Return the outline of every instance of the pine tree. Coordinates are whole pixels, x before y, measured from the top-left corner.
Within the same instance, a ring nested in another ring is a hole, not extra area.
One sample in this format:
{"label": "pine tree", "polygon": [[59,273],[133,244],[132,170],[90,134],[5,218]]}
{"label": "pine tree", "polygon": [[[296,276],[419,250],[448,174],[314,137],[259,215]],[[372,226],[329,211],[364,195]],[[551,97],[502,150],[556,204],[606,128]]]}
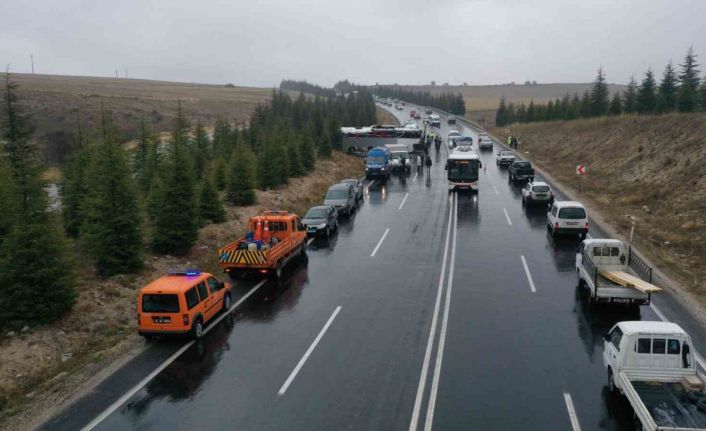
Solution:
{"label": "pine tree", "polygon": [[608,87],[605,80],[605,75],[601,67],[599,68],[591,91],[590,102],[590,116],[602,116],[607,114],[609,107],[609,98]]}
{"label": "pine tree", "polygon": [[318,156],[324,158],[330,158],[332,149],[331,148],[331,139],[329,134],[327,130],[323,130],[319,137],[317,145],[318,152]]}
{"label": "pine tree", "polygon": [[225,170],[226,172],[226,163],[224,159],[219,158],[215,161],[214,174],[214,180],[217,190],[221,191],[225,189],[227,184],[226,175]]}
{"label": "pine tree", "polygon": [[143,172],[139,179],[140,187],[143,193],[144,194],[148,194],[152,187],[152,183],[157,176],[161,175],[161,170],[163,169],[160,148],[161,141],[159,141],[153,128],[147,131],[147,156]]}
{"label": "pine tree", "polygon": [[153,221],[156,220],[158,214],[161,209],[164,198],[165,190],[164,182],[161,176],[158,175],[152,180],[146,203],[146,211],[149,219]]}
{"label": "pine tree", "polygon": [[677,99],[677,79],[671,61],[670,61],[665,68],[661,82],[659,86],[656,110],[660,113],[666,113],[674,111],[676,109]]}
{"label": "pine tree", "polygon": [[259,149],[257,160],[257,181],[259,188],[266,190],[278,186],[280,183],[280,174],[276,159],[277,157],[273,142],[267,138]]}
{"label": "pine tree", "polygon": [[625,113],[633,113],[637,112],[637,83],[632,75],[623,96],[623,105]]}
{"label": "pine tree", "polygon": [[149,136],[146,123],[144,117],[144,113],[141,113],[140,124],[140,137],[139,137],[137,149],[134,156],[134,171],[137,177],[141,179],[145,173],[147,162],[149,155],[149,141],[148,143]]}
{"label": "pine tree", "polygon": [[5,175],[9,177],[11,184],[3,190],[10,195],[11,203],[6,205],[3,200],[4,223],[8,232],[2,239],[0,245],[0,327],[17,327],[27,324],[32,325],[53,321],[69,310],[74,304],[76,297],[72,267],[67,257],[65,242],[46,212],[47,200],[43,182],[40,176],[42,167],[39,162],[38,151],[31,139],[32,130],[30,122],[17,95],[16,86],[11,82],[10,74],[6,73],[0,108],[0,140],[3,144],[6,161],[4,165]]}
{"label": "pine tree", "polygon": [[208,148],[209,144],[208,137],[204,128],[200,121],[197,121],[194,131],[193,146],[193,159],[195,176],[197,180],[201,180],[205,171],[210,157]]}
{"label": "pine tree", "polygon": [[648,69],[637,93],[637,103],[636,107],[639,114],[650,114],[654,112],[656,107],[655,81],[654,74],[651,69]]}
{"label": "pine tree", "polygon": [[306,173],[305,168],[302,162],[300,152],[300,145],[297,139],[294,138],[295,135],[291,134],[292,138],[287,142],[287,150],[289,158],[289,172],[292,177],[300,177]]}
{"label": "pine tree", "polygon": [[684,63],[680,65],[681,69],[679,76],[680,87],[678,93],[678,108],[679,112],[694,112],[698,107],[698,99],[699,77],[698,63],[696,61],[696,55],[693,50],[693,47],[690,47],[685,57]]}
{"label": "pine tree", "polygon": [[583,94],[581,98],[580,107],[580,117],[586,118],[591,116],[591,112],[592,107],[591,100],[591,94],[587,89]]}
{"label": "pine tree", "polygon": [[230,145],[233,132],[229,123],[225,118],[219,117],[216,121],[213,137],[213,149],[214,157],[221,157],[225,159],[229,159],[231,154],[232,148]]}
{"label": "pine tree", "polygon": [[83,222],[83,212],[81,207],[84,198],[89,191],[86,179],[86,175],[90,161],[90,152],[87,148],[82,148],[70,156],[62,172],[62,178],[59,184],[59,191],[61,196],[62,206],[62,218],[65,231],[68,236],[76,238],[79,236],[81,226]]}
{"label": "pine tree", "polygon": [[502,96],[499,103],[499,106],[496,112],[495,121],[496,126],[502,127],[508,124],[507,111],[506,101],[504,96]]}
{"label": "pine tree", "polygon": [[306,171],[309,172],[313,171],[316,162],[315,147],[313,139],[309,128],[305,128],[300,135],[299,143],[300,145],[300,151],[302,162]]}
{"label": "pine tree", "polygon": [[200,220],[203,222],[209,221],[213,223],[220,223],[225,221],[225,212],[215,187],[208,177],[205,177],[201,185],[201,191],[199,201],[199,212]]}
{"label": "pine tree", "polygon": [[14,197],[15,195],[14,185],[11,178],[11,173],[4,157],[0,157],[0,200],[3,206],[0,212],[0,246],[3,240],[9,233],[14,225],[15,221],[14,216],[16,208],[14,207],[15,201]]}
{"label": "pine tree", "polygon": [[614,116],[620,115],[621,114],[623,109],[622,104],[622,100],[619,92],[615,92],[611,100],[609,110],[609,115]]}
{"label": "pine tree", "polygon": [[702,111],[706,111],[706,76],[705,76],[702,81],[702,82],[699,93],[700,101],[700,110]]}
{"label": "pine tree", "polygon": [[195,199],[193,177],[185,139],[186,122],[179,104],[173,135],[172,151],[164,184],[164,192],[156,214],[152,246],[153,250],[158,253],[181,255],[187,254],[197,237],[198,233],[198,216]]}
{"label": "pine tree", "polygon": [[119,146],[114,127],[109,113],[102,112],[102,142],[94,152],[86,179],[88,193],[83,200],[81,207],[84,219],[81,228],[81,235],[95,263],[98,273],[103,276],[134,272],[142,266],[140,254],[142,243],[140,231],[140,216],[135,189],[123,151]]}
{"label": "pine tree", "polygon": [[254,190],[255,184],[254,177],[254,167],[255,159],[250,149],[243,145],[241,145],[233,151],[233,157],[231,165],[232,167],[227,189],[227,200],[234,205],[239,206],[245,206],[255,204],[255,194]]}

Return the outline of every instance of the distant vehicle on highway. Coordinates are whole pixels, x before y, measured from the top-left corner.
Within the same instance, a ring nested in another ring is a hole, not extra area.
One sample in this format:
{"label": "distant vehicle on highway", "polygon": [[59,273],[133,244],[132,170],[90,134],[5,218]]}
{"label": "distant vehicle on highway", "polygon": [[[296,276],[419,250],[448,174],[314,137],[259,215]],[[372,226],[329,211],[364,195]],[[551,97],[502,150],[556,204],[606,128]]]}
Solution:
{"label": "distant vehicle on highway", "polygon": [[306,254],[306,230],[300,219],[296,214],[286,211],[263,211],[262,213],[251,218],[248,223],[248,232],[245,236],[226,245],[219,250],[219,265],[234,279],[250,274],[256,274],[267,275],[277,280],[281,280],[283,268],[297,256]]}
{"label": "distant vehicle on highway", "polygon": [[429,115],[433,114],[433,110],[429,108],[426,108],[425,110],[425,114]]}
{"label": "distant vehicle on highway", "polygon": [[353,178],[349,179],[345,179],[341,181],[340,182],[340,183],[345,184],[351,184],[354,188],[356,199],[356,200],[360,201],[363,200],[364,194],[364,188],[362,183],[360,180]]}
{"label": "distant vehicle on highway", "polygon": [[[402,144],[387,144],[386,146],[391,154],[391,167],[393,171],[397,171],[404,170],[404,173],[411,173],[411,159],[410,152],[407,146]],[[405,163],[403,168],[403,159]]]}
{"label": "distant vehicle on highway", "polygon": [[496,165],[501,166],[508,166],[512,164],[515,160],[515,156],[513,152],[512,151],[502,150],[497,153],[496,158]]}
{"label": "distant vehicle on highway", "polygon": [[547,214],[547,220],[548,228],[553,236],[564,234],[569,234],[580,235],[584,240],[589,229],[588,216],[585,208],[581,203],[573,201],[555,201]]}
{"label": "distant vehicle on highway", "polygon": [[418,120],[421,119],[421,115],[417,112],[417,114],[416,112],[414,118]]}
{"label": "distant vehicle on highway", "polygon": [[456,117],[453,115],[449,115],[447,119],[447,124],[451,125],[455,125],[456,123]]}
{"label": "distant vehicle on highway", "polygon": [[454,148],[453,142],[453,138],[461,136],[461,133],[457,130],[452,130],[448,133],[447,138],[447,142],[449,149]]}
{"label": "distant vehicle on highway", "polygon": [[416,112],[415,110],[411,110],[410,113],[410,118],[416,118]]}
{"label": "distant vehicle on highway", "polygon": [[522,204],[524,205],[539,204],[548,205],[554,202],[554,194],[550,187],[547,183],[543,182],[529,181],[522,189]]}
{"label": "distant vehicle on highway", "polygon": [[441,126],[441,121],[439,116],[435,114],[431,114],[429,117],[429,125],[430,123],[431,127],[435,127],[440,128]]}
{"label": "distant vehicle on highway", "polygon": [[366,179],[380,178],[384,180],[389,179],[391,171],[391,152],[385,147],[377,147],[370,150],[367,154],[365,161],[365,165]]}
{"label": "distant vehicle on highway", "polygon": [[652,280],[652,268],[633,252],[632,247],[626,246],[622,241],[615,239],[592,239],[583,239],[578,249],[575,262],[579,287],[586,293],[591,303],[605,303],[637,305],[646,305],[650,303],[651,294],[661,292],[660,288],[651,284]]}
{"label": "distant vehicle on highway", "polygon": [[340,183],[332,186],[327,191],[323,204],[326,205],[331,205],[335,207],[339,214],[343,214],[350,215],[355,211],[357,202],[355,191],[352,184]]}
{"label": "distant vehicle on highway", "polygon": [[473,147],[473,140],[472,136],[468,135],[459,135],[461,136],[456,136],[451,139],[451,147],[453,148],[462,146],[466,146]]}
{"label": "distant vehicle on highway", "polygon": [[526,181],[533,181],[535,173],[534,169],[529,161],[523,160],[515,160],[510,164],[509,171],[509,180],[513,182]]}
{"label": "distant vehicle on highway", "polygon": [[149,339],[166,335],[186,335],[193,338],[201,338],[204,332],[205,325],[222,310],[228,310],[231,305],[231,285],[221,282],[211,274],[194,270],[187,270],[182,272],[172,272],[152,282],[139,291],[137,305],[138,327],[138,334]]}
{"label": "distant vehicle on highway", "polygon": [[338,212],[334,206],[329,205],[311,207],[302,220],[302,223],[306,228],[307,235],[311,237],[322,235],[328,238],[332,232],[336,231],[338,227]]}
{"label": "distant vehicle on highway", "polygon": [[670,430],[678,430],[682,431],[706,429],[706,396],[703,391],[704,381],[697,371],[696,351],[689,335],[678,325],[672,322],[650,321],[623,321],[616,324],[604,338],[603,363],[608,375],[608,389],[615,395],[623,394],[633,408],[637,429],[649,431]]}
{"label": "distant vehicle on highway", "polygon": [[459,190],[463,189],[477,191],[478,189],[478,175],[479,169],[483,167],[479,156],[470,146],[461,146],[452,150],[448,157],[445,168],[447,172],[448,187],[449,191]]}
{"label": "distant vehicle on highway", "polygon": [[488,134],[486,133],[479,133],[478,136],[478,147],[480,150],[484,150],[488,149],[492,151],[494,147],[493,148],[493,143]]}

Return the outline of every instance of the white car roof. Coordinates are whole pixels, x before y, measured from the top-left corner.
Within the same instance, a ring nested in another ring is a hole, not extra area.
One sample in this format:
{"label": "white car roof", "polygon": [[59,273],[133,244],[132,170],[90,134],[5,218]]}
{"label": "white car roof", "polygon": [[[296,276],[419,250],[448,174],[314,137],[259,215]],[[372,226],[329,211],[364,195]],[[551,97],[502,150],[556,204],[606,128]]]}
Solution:
{"label": "white car roof", "polygon": [[549,184],[548,184],[544,182],[536,181],[529,183],[533,186],[545,186],[549,187]]}
{"label": "white car roof", "polygon": [[460,132],[456,130],[453,130],[448,133],[448,136],[455,135],[461,135],[461,133]]}
{"label": "white car roof", "polygon": [[642,333],[649,334],[662,334],[666,335],[675,334],[687,334],[680,326],[673,322],[651,321],[624,321],[618,323],[618,325],[624,334],[638,334]]}
{"label": "white car roof", "polygon": [[579,202],[575,201],[555,201],[555,205],[560,208],[567,207],[578,207],[583,208],[585,209],[584,205]]}

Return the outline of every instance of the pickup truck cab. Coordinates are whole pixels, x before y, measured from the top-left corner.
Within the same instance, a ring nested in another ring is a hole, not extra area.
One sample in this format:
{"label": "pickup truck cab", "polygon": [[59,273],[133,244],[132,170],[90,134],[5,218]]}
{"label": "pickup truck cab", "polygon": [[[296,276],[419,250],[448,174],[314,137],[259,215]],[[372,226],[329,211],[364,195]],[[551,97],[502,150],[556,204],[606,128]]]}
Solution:
{"label": "pickup truck cab", "polygon": [[640,321],[624,321],[616,324],[604,338],[603,364],[607,372],[609,390],[614,393],[624,395],[634,410],[636,429],[652,431],[665,430],[706,430],[706,398],[703,393],[704,383],[697,373],[695,354],[690,336],[678,325],[670,322]]}
{"label": "pickup truck cab", "polygon": [[509,180],[513,182],[526,181],[533,181],[534,179],[535,172],[532,166],[531,162],[524,160],[515,160],[510,164],[509,171]]}
{"label": "pickup truck cab", "polygon": [[652,285],[652,268],[629,247],[619,240],[615,239],[592,239],[584,239],[579,246],[575,260],[575,264],[579,288],[587,292],[590,303],[607,303],[633,305],[646,305],[650,303],[651,294],[661,291],[658,287]]}
{"label": "pickup truck cab", "polygon": [[245,236],[230,243],[218,250],[219,264],[230,277],[234,279],[249,274],[256,274],[267,275],[276,279],[281,279],[283,268],[296,257],[306,255],[306,242],[307,236],[306,229],[297,215],[287,211],[263,211],[262,213],[251,218],[248,223],[248,232]]}
{"label": "pickup truck cab", "polygon": [[515,160],[515,156],[513,152],[511,151],[506,150],[502,150],[497,153],[496,158],[496,165],[501,166],[508,166],[512,164]]}
{"label": "pickup truck cab", "polygon": [[573,201],[555,201],[547,214],[547,220],[548,228],[553,236],[557,236],[563,234],[578,234],[584,240],[589,229],[588,216],[585,208],[581,203]]}

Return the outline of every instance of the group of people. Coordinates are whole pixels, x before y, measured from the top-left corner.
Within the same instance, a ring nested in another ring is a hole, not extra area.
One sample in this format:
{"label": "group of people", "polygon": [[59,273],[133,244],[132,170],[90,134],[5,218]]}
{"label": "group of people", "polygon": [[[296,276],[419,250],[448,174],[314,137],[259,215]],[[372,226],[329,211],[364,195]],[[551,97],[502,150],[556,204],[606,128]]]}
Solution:
{"label": "group of people", "polygon": [[513,149],[517,149],[518,147],[518,139],[514,136],[510,135],[509,137],[508,135],[508,141],[507,143],[509,147]]}

